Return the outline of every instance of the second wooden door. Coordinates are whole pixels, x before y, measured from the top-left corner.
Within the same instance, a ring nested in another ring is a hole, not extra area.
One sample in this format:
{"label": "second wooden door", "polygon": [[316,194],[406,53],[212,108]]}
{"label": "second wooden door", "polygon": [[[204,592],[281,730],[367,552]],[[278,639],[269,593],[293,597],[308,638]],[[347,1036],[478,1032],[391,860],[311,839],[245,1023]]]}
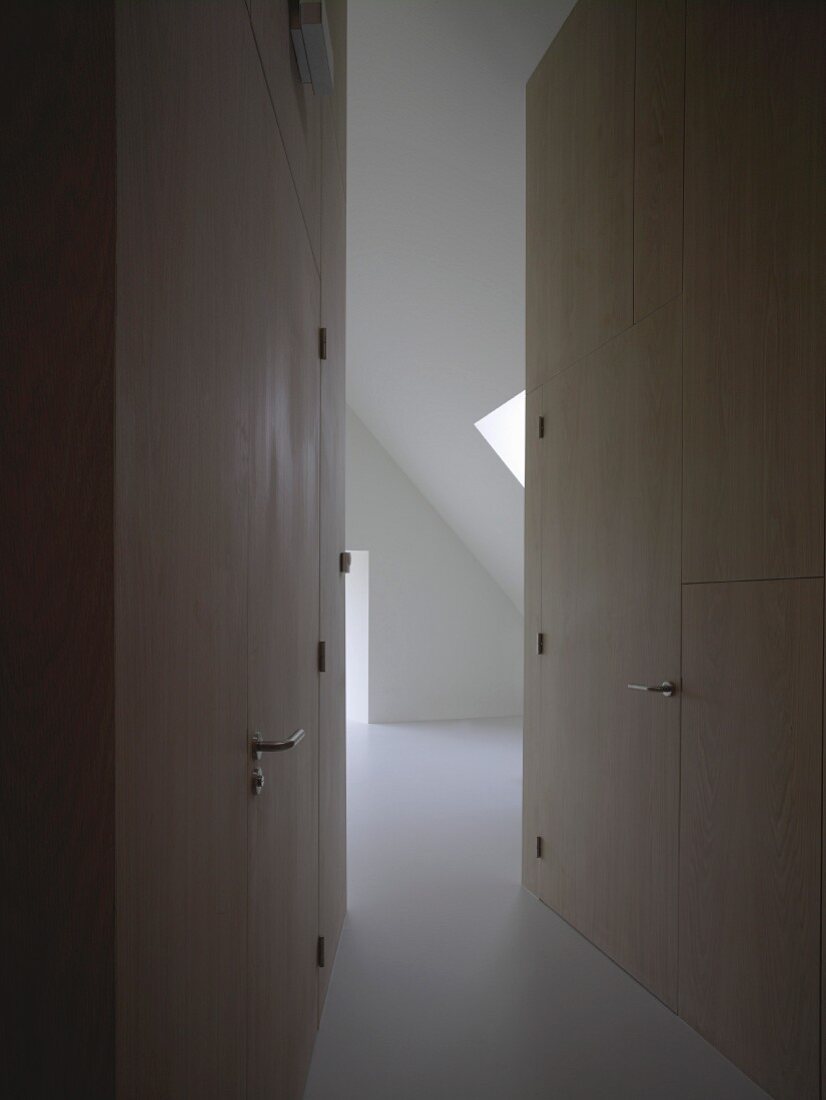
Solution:
{"label": "second wooden door", "polygon": [[248,826],[248,971],[247,1096],[297,1100],[302,1095],[317,1023],[318,850],[319,409],[318,327],[320,312],[319,278],[284,155],[273,126],[262,78],[259,98],[261,163],[248,200],[260,204],[259,276],[247,307],[268,320],[264,339],[252,350],[251,477],[249,508],[249,563],[248,738],[258,734],[267,742],[284,742],[304,731],[290,749],[263,753],[259,761],[248,751],[250,782]]}
{"label": "second wooden door", "polygon": [[543,842],[537,881],[541,898],[670,1006],[676,1006],[680,698],[628,689],[631,683],[654,686],[680,679],[680,307],[672,302],[544,386],[542,604],[541,710],[543,731],[536,782]]}

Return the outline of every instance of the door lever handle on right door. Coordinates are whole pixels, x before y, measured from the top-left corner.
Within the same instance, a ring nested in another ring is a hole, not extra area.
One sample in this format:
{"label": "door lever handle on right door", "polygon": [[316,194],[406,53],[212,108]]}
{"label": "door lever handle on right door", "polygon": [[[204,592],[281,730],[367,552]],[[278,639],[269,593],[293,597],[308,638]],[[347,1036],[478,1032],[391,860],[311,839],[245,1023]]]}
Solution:
{"label": "door lever handle on right door", "polygon": [[632,690],[647,692],[657,693],[669,698],[676,693],[676,686],[673,682],[665,680],[659,685],[628,684],[627,687]]}

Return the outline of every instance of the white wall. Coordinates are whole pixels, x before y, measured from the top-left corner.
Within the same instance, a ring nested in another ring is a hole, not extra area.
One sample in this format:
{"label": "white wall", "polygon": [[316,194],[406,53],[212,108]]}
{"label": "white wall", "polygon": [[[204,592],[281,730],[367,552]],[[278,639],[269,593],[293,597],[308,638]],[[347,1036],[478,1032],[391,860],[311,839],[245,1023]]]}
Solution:
{"label": "white wall", "polygon": [[346,532],[348,548],[370,551],[369,635],[369,721],[382,722],[518,715],[522,708],[522,619],[511,601],[349,408],[347,427]]}
{"label": "white wall", "polygon": [[523,490],[476,430],[473,423],[524,389],[525,157],[525,83],[571,9],[574,0],[348,0],[347,403],[521,611],[523,576]]}
{"label": "white wall", "polygon": [[345,622],[346,668],[346,715],[348,720],[367,724],[369,720],[369,551],[350,549],[351,557],[350,571],[346,576],[345,604],[346,608]]}

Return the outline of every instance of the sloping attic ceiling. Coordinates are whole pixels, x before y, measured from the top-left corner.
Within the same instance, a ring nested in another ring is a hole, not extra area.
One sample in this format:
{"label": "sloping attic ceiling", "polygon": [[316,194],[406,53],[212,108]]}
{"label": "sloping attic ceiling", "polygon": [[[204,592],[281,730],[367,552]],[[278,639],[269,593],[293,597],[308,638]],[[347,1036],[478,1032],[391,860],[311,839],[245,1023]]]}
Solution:
{"label": "sloping attic ceiling", "polygon": [[522,601],[523,489],[473,425],[477,420],[524,388],[524,85],[572,6],[571,0],[349,0],[348,33],[348,401],[355,412],[521,611]]}

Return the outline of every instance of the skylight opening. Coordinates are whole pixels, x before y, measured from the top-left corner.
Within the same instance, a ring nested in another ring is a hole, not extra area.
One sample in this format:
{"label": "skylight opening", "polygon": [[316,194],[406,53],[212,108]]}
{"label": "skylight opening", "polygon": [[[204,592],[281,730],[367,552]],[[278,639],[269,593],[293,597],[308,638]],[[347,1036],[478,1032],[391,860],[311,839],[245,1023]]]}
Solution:
{"label": "skylight opening", "polygon": [[475,426],[523,487],[525,482],[525,391],[522,391],[476,422]]}

